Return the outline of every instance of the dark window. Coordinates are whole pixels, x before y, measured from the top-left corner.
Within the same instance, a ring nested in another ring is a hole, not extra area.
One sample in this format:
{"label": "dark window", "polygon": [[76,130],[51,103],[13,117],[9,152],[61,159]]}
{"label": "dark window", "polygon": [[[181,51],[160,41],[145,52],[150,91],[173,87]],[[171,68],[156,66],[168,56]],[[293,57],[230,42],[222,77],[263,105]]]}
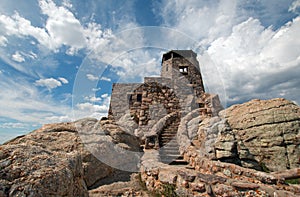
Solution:
{"label": "dark window", "polygon": [[142,102],[142,94],[137,94],[137,102]]}
{"label": "dark window", "polygon": [[199,108],[204,108],[205,107],[204,103],[199,103]]}

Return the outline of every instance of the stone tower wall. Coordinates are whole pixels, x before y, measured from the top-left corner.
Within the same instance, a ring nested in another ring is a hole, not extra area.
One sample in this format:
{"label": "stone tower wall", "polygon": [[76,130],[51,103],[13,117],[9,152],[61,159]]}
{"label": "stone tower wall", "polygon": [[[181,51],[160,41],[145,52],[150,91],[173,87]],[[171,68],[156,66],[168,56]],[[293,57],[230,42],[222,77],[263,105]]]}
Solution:
{"label": "stone tower wall", "polygon": [[173,112],[179,112],[180,110],[179,100],[176,96],[173,89],[155,82],[149,82],[143,84],[134,91],[130,98],[129,102],[130,108],[130,114],[139,125],[142,126],[148,125],[149,126],[153,125],[160,119],[169,114]]}
{"label": "stone tower wall", "polygon": [[137,88],[142,84],[140,83],[133,83],[127,84],[117,83],[113,85],[111,97],[110,106],[108,116],[108,118],[112,120],[117,121],[124,115],[129,112],[130,107],[129,106],[129,97],[135,90]]}
{"label": "stone tower wall", "polygon": [[200,72],[199,63],[196,58],[196,54],[194,52],[187,50],[183,50],[185,51],[171,51],[163,55],[162,61],[161,76],[165,78],[170,78],[175,84],[175,86],[178,86],[178,84],[183,83],[182,78],[183,75],[185,78],[184,83],[187,83],[189,87],[193,88],[194,93],[197,98],[201,98],[201,97],[204,93],[205,92],[201,74]]}

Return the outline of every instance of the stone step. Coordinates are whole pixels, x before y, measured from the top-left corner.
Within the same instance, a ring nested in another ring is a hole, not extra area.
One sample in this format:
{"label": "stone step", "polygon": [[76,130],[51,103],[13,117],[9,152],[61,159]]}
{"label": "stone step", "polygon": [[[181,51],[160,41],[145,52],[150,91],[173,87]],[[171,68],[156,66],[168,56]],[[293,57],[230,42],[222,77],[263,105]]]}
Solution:
{"label": "stone step", "polygon": [[178,133],[176,132],[167,132],[163,131],[165,132],[161,133],[161,135],[168,135],[166,134],[176,135]]}
{"label": "stone step", "polygon": [[176,160],[178,158],[176,156],[170,157],[164,156],[166,157],[161,157],[161,160],[159,160],[163,163],[169,164]]}
{"label": "stone step", "polygon": [[179,149],[179,147],[178,143],[176,143],[172,141],[169,141],[161,148],[166,149],[171,149],[169,148],[175,149],[173,148]]}
{"label": "stone step", "polygon": [[164,136],[160,136],[161,140],[164,139],[172,139],[176,138],[176,135],[170,135],[166,136],[162,135]]}
{"label": "stone step", "polygon": [[171,141],[165,141],[161,142],[161,147],[168,148],[174,148],[178,149],[179,147],[179,145],[174,143],[170,140]]}
{"label": "stone step", "polygon": [[159,154],[163,155],[176,155],[180,156],[180,152],[178,150],[174,149],[175,150],[165,150]]}
{"label": "stone step", "polygon": [[161,155],[160,158],[161,161],[173,161],[177,159],[180,155]]}
{"label": "stone step", "polygon": [[177,132],[177,130],[162,130],[164,131],[160,134],[168,134],[166,133],[176,134]]}
{"label": "stone step", "polygon": [[160,151],[160,154],[165,154],[165,155],[169,154],[172,155],[173,154],[180,155],[180,151],[179,153],[178,149],[167,149],[169,150],[164,150]]}
{"label": "stone step", "polygon": [[188,165],[188,162],[184,161],[186,160],[177,159],[168,164],[171,165]]}
{"label": "stone step", "polygon": [[167,148],[172,147],[173,148],[177,148],[178,150],[179,146],[178,143],[176,143],[171,140],[167,141],[162,141],[161,144],[162,146],[160,147]]}
{"label": "stone step", "polygon": [[173,143],[174,138],[166,138],[159,140],[163,143],[178,144],[174,142]]}
{"label": "stone step", "polygon": [[163,133],[165,134],[161,134],[160,137],[169,137],[167,136],[172,137],[176,136],[176,133]]}
{"label": "stone step", "polygon": [[167,138],[161,139],[161,142],[168,142],[170,144],[174,145],[178,145],[177,141],[176,141],[175,137],[171,138]]}

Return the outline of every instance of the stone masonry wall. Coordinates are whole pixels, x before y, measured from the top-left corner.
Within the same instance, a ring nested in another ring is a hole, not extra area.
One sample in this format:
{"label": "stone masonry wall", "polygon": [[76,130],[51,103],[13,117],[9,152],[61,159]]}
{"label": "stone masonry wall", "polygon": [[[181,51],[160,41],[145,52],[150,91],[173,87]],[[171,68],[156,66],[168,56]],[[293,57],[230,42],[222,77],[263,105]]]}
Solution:
{"label": "stone masonry wall", "polygon": [[117,83],[115,84],[113,84],[112,91],[111,99],[110,103],[110,107],[108,117],[111,120],[118,121],[121,117],[127,113],[129,113],[129,101],[128,103],[129,98],[128,98],[131,93],[142,84],[138,83],[131,83],[127,84]]}

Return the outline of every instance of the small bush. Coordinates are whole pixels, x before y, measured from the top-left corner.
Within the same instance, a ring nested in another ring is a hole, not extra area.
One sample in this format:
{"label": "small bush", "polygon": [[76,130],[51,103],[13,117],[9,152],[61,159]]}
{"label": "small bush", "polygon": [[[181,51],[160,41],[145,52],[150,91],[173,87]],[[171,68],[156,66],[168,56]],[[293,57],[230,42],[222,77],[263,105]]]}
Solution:
{"label": "small bush", "polygon": [[290,180],[285,180],[285,183],[288,184],[300,184],[300,179],[288,179]]}
{"label": "small bush", "polygon": [[268,167],[267,167],[265,163],[261,162],[260,165],[261,168],[263,172],[269,173],[270,171]]}
{"label": "small bush", "polygon": [[169,197],[178,197],[178,196],[175,191],[176,188],[175,185],[171,184],[164,184],[163,186],[163,190],[161,194],[164,196]]}

